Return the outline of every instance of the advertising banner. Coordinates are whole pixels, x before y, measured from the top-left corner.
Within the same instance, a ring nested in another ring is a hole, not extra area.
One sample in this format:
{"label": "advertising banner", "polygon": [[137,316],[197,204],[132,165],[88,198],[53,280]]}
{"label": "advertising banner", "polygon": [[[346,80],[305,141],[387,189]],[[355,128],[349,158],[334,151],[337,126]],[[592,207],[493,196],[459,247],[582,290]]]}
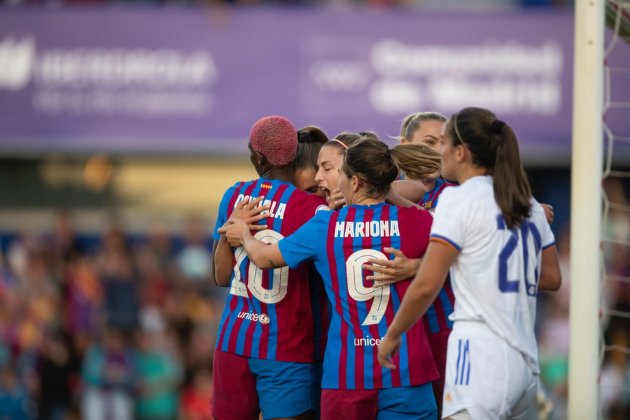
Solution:
{"label": "advertising banner", "polygon": [[[253,122],[264,115],[282,114],[299,126],[313,124],[322,127],[330,136],[342,131],[376,131],[384,140],[398,135],[400,122],[406,114],[418,111],[437,111],[448,115],[465,106],[487,106],[516,129],[525,156],[568,162],[570,151],[573,20],[572,13],[515,12],[471,14],[424,13],[420,10],[250,9],[80,8],[53,10],[1,10],[0,21],[0,152],[39,152],[44,151],[138,153],[229,154],[246,152],[247,133]],[[630,81],[621,79],[616,88],[630,92]]]}

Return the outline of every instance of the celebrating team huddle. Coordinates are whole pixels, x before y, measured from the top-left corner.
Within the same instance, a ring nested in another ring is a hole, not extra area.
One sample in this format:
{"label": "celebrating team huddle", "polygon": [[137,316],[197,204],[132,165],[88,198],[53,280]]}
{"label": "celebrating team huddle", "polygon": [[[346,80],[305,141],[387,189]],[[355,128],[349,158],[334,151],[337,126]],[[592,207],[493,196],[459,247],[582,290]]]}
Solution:
{"label": "celebrating team huddle", "polygon": [[536,297],[539,290],[558,290],[561,280],[554,240],[544,208],[533,199],[520,160],[516,138],[511,128],[486,109],[466,108],[447,119],[433,112],[409,115],[401,130],[401,144],[391,149],[373,133],[342,133],[327,142],[324,133],[311,127],[297,131],[283,116],[264,117],[255,123],[249,135],[250,160],[261,178],[234,184],[222,198],[214,234],[213,258],[217,285],[231,288],[219,326],[214,363],[213,416],[218,420],[272,418],[309,419],[479,419],[524,418],[534,404],[539,372],[534,331]]}

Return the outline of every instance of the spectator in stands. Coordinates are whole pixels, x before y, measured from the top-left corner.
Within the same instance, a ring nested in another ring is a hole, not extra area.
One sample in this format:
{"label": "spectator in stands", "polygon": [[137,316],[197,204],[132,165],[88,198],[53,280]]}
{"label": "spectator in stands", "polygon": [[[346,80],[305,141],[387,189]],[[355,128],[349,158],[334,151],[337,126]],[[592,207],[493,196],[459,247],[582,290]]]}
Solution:
{"label": "spectator in stands", "polygon": [[138,396],[136,400],[136,418],[143,420],[171,420],[177,418],[177,413],[179,394],[178,390],[182,377],[182,371],[179,361],[179,355],[172,354],[169,345],[165,340],[166,336],[159,332],[151,332],[139,331],[136,336],[137,351],[136,358],[138,377],[137,387],[138,391]]}
{"label": "spectator in stands", "polygon": [[126,338],[122,331],[112,328],[108,328],[104,330],[102,343],[97,343],[91,346],[84,360],[82,374],[83,384],[82,407],[82,418],[86,420],[102,420],[113,418],[120,420],[129,420],[133,418],[133,398],[136,384],[135,380],[137,372],[133,355]]}

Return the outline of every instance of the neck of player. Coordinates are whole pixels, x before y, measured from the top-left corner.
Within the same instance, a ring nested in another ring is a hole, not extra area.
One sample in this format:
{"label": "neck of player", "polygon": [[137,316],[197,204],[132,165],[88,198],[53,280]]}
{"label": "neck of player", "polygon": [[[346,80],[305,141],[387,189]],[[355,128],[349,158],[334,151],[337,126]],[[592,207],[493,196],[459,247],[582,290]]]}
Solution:
{"label": "neck of player", "polygon": [[293,169],[291,165],[284,165],[286,166],[274,167],[270,167],[265,170],[260,176],[263,178],[268,179],[278,180],[290,183],[293,183],[294,179],[294,173]]}
{"label": "neck of player", "polygon": [[361,191],[352,194],[352,196],[347,199],[348,204],[363,205],[371,205],[383,203],[385,200],[385,196],[380,196],[376,197],[372,196],[368,196]]}

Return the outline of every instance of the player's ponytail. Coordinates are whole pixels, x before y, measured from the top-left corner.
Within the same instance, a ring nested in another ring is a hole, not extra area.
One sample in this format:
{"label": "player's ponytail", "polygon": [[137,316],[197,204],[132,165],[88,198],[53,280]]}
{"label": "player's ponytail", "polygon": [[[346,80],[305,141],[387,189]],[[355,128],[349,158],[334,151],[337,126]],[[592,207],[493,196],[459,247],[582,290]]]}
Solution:
{"label": "player's ponytail", "polygon": [[493,187],[495,199],[504,217],[507,226],[511,228],[519,225],[529,216],[531,209],[531,190],[521,162],[517,140],[514,132],[507,124],[497,119],[491,111],[483,108],[465,108],[453,115],[448,124],[447,129],[455,145],[463,142],[471,153],[473,164],[487,169],[493,177]]}
{"label": "player's ponytail", "polygon": [[506,224],[510,228],[519,225],[529,216],[531,209],[531,189],[525,173],[521,163],[519,149],[515,133],[507,124],[494,124],[494,128],[490,127],[491,135],[497,137],[496,157],[493,174],[493,184],[495,199],[503,214]]}
{"label": "player's ponytail", "polygon": [[440,154],[433,149],[423,144],[402,144],[394,147],[391,151],[391,157],[396,167],[406,175],[409,179],[421,180],[441,170],[441,159]]}

